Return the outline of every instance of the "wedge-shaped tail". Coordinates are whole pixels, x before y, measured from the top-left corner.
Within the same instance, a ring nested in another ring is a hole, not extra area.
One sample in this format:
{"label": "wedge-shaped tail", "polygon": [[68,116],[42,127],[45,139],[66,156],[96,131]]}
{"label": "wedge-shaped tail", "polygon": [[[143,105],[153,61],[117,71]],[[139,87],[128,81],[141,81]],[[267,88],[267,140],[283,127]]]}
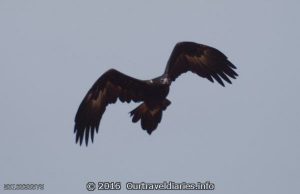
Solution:
{"label": "wedge-shaped tail", "polygon": [[130,114],[132,117],[132,122],[136,123],[137,122],[140,120],[141,120],[141,127],[145,130],[146,130],[149,135],[156,129],[162,118],[162,113],[171,103],[169,100],[165,99],[164,100],[152,106],[148,105],[145,103],[140,104],[139,106],[130,112]]}

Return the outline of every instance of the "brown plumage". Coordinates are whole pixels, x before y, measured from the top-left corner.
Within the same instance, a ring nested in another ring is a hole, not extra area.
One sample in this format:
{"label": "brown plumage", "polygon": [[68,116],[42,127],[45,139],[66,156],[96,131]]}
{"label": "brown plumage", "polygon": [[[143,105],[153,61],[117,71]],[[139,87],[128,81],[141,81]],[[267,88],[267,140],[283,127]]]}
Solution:
{"label": "brown plumage", "polygon": [[93,141],[95,131],[98,132],[100,121],[105,110],[108,104],[115,103],[118,99],[122,102],[144,102],[130,112],[134,123],[140,120],[142,128],[150,134],[156,129],[162,118],[162,112],[172,103],[166,97],[169,92],[169,88],[172,82],[180,75],[188,71],[195,73],[202,77],[206,78],[212,82],[216,81],[223,86],[225,81],[231,84],[230,78],[235,79],[238,75],[233,69],[237,68],[229,61],[225,55],[216,49],[208,46],[191,42],[183,42],[177,43],[172,52],[163,75],[150,80],[141,80],[133,78],[116,70],[111,69],[104,73],[93,85],[84,98],[80,105],[75,118],[75,124],[74,131],[76,134],[76,142],[82,144],[84,137],[87,146],[89,137]]}

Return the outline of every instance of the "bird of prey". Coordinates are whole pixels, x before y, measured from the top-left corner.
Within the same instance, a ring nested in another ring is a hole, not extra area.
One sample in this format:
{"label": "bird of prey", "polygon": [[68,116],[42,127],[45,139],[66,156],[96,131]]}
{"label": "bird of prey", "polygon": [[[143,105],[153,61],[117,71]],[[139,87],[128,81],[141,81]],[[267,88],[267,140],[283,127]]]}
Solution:
{"label": "bird of prey", "polygon": [[114,69],[110,69],[100,76],[87,93],[79,107],[75,119],[74,133],[76,133],[76,143],[82,144],[84,138],[87,145],[90,136],[92,141],[94,141],[94,132],[98,132],[100,121],[106,109],[107,105],[114,103],[119,99],[122,102],[140,102],[142,103],[129,113],[132,117],[132,122],[137,123],[140,119],[142,129],[147,131],[149,135],[156,129],[162,118],[162,113],[171,103],[167,98],[171,83],[183,73],[190,71],[212,82],[217,81],[220,85],[224,86],[224,81],[231,84],[230,78],[235,79],[238,75],[234,70],[236,68],[227,58],[222,52],[212,47],[205,45],[192,42],[180,42],[175,45],[168,61],[164,72],[161,76],[148,80],[140,80],[124,74]]}

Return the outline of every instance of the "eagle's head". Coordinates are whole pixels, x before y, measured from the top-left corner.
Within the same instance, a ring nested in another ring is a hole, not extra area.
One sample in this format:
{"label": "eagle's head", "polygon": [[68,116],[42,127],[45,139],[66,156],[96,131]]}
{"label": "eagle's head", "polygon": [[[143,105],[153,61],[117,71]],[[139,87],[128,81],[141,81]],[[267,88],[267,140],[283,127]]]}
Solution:
{"label": "eagle's head", "polygon": [[170,85],[170,79],[167,77],[162,77],[160,80],[161,84],[168,85]]}

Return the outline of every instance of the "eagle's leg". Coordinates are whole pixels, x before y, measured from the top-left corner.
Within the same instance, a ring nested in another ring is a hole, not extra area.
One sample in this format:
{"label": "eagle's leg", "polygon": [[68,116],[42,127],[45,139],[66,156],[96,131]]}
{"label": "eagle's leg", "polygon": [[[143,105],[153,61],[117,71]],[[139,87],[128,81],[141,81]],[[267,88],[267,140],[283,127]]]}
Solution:
{"label": "eagle's leg", "polygon": [[137,122],[140,120],[141,120],[141,125],[144,130],[146,130],[149,135],[156,129],[162,118],[162,112],[172,103],[167,99],[165,99],[157,103],[154,104],[156,105],[151,105],[151,106],[145,103],[145,102],[141,104],[136,108],[130,112],[130,113],[132,117],[132,122],[136,123]]}

